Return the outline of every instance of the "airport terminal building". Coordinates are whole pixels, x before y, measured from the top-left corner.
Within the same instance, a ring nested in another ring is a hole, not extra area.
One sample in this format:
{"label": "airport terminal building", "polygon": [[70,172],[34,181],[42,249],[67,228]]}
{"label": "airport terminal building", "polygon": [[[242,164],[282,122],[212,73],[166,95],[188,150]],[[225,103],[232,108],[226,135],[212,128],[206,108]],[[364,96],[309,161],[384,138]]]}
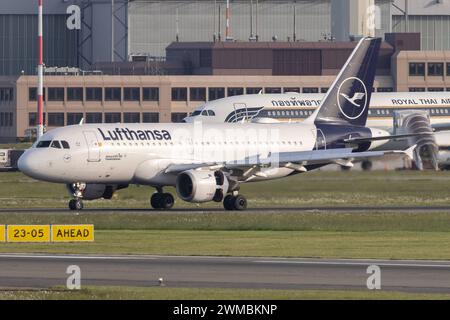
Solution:
{"label": "airport terminal building", "polygon": [[[250,93],[302,92],[306,93],[325,92],[357,43],[350,38],[366,35],[364,15],[353,11],[355,6],[362,12],[370,5],[376,5],[375,35],[384,37],[374,90],[379,92],[400,91],[450,91],[450,1],[444,0],[431,4],[427,1],[410,1],[366,0],[362,1],[348,0],[289,1],[285,0],[236,0],[231,2],[231,36],[225,42],[225,1],[202,0],[192,1],[115,0],[113,6],[111,1],[89,0],[46,0],[44,10],[45,112],[46,126],[50,128],[77,123],[83,118],[89,123],[106,122],[177,122],[204,102],[228,96]],[[6,0],[0,3],[0,94],[0,141],[12,141],[29,136],[36,120],[36,62],[37,6],[30,6],[29,2]]]}

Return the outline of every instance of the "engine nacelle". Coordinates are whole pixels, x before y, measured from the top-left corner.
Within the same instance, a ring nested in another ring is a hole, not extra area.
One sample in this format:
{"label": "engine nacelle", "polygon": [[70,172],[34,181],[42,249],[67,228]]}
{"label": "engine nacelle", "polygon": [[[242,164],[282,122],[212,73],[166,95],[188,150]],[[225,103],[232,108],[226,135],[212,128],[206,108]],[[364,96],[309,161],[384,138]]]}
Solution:
{"label": "engine nacelle", "polygon": [[185,201],[199,203],[213,201],[220,202],[229,189],[229,183],[227,178],[222,171],[213,171],[189,170],[181,173],[177,176],[176,183],[176,188],[179,198]]}
{"label": "engine nacelle", "polygon": [[93,200],[102,198],[107,199],[111,199],[113,195],[116,190],[122,189],[128,187],[125,185],[115,185],[93,184],[87,184],[79,183],[77,184],[71,184],[67,185],[69,192],[74,196],[83,198],[85,200]]}

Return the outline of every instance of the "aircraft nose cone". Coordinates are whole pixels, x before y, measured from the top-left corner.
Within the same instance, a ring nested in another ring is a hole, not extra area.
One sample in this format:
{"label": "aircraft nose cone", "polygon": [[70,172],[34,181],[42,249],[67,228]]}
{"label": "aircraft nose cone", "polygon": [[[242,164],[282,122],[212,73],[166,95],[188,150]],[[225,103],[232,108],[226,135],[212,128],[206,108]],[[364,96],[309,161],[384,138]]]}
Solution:
{"label": "aircraft nose cone", "polygon": [[30,152],[26,152],[19,158],[18,163],[18,167],[21,172],[29,176],[32,176],[34,171],[35,171],[35,165],[30,154]]}

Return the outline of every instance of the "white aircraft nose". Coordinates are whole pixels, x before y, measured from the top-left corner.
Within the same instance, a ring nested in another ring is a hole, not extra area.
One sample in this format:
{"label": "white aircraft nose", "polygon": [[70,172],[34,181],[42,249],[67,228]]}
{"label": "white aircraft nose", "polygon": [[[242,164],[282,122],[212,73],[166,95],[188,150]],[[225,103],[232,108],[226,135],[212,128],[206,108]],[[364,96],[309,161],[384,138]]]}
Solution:
{"label": "white aircraft nose", "polygon": [[18,167],[21,172],[27,175],[32,177],[35,173],[37,168],[37,162],[33,160],[33,156],[30,151],[26,152],[19,158],[18,163]]}

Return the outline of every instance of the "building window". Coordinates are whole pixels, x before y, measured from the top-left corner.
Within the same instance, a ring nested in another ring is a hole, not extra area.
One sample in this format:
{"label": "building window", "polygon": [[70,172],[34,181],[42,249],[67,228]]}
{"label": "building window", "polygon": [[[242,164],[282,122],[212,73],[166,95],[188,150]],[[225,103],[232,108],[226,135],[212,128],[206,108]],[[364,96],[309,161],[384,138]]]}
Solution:
{"label": "building window", "polygon": [[64,113],[48,113],[48,126],[52,127],[63,126],[64,126]]}
{"label": "building window", "polygon": [[127,112],[123,114],[124,118],[124,123],[140,123],[140,113],[138,112]]}
{"label": "building window", "polygon": [[446,64],[447,68],[447,76],[450,76],[450,63],[448,63]]}
{"label": "building window", "polygon": [[187,101],[187,88],[172,88],[172,101]]}
{"label": "building window", "polygon": [[265,93],[268,94],[277,94],[281,93],[281,88],[273,87],[267,87],[269,88],[265,88]]}
{"label": "building window", "polygon": [[393,88],[391,87],[379,87],[378,89],[377,87],[377,92],[393,92]]}
{"label": "building window", "polygon": [[222,86],[222,88],[218,87],[213,87],[215,88],[209,88],[208,91],[209,96],[208,97],[209,101],[211,101],[223,98],[225,97],[225,90]]}
{"label": "building window", "polygon": [[83,88],[79,87],[77,88],[67,88],[67,100],[70,101],[83,101]]}
{"label": "building window", "polygon": [[117,87],[113,88],[105,88],[105,101],[121,101],[121,88]]}
{"label": "building window", "polygon": [[428,63],[428,76],[443,76],[443,72],[444,64],[442,63]]}
{"label": "building window", "polygon": [[9,112],[1,112],[0,115],[0,126],[3,127],[12,127],[13,125],[13,113]]}
{"label": "building window", "polygon": [[102,101],[102,88],[94,87],[88,87],[90,88],[86,88],[86,100],[89,101]]}
{"label": "building window", "polygon": [[238,95],[242,95],[244,94],[244,90],[243,88],[231,87],[232,88],[227,88],[227,96],[229,97]]}
{"label": "building window", "polygon": [[14,97],[14,93],[13,88],[0,88],[0,102],[6,102],[13,101]]}
{"label": "building window", "polygon": [[33,87],[35,88],[29,88],[28,93],[28,100],[31,101],[37,101],[37,88]]}
{"label": "building window", "polygon": [[427,88],[427,91],[432,92],[443,92],[444,90],[444,88],[440,87],[431,87]]}
{"label": "building window", "polygon": [[30,113],[29,114],[29,123],[28,121],[29,126],[36,126],[37,122],[37,114],[36,112],[32,112]]}
{"label": "building window", "polygon": [[310,87],[307,87],[303,88],[303,93],[319,93],[319,88]]}
{"label": "building window", "polygon": [[284,93],[300,93],[301,91],[299,87],[287,87],[289,88],[284,88]]}
{"label": "building window", "polygon": [[146,101],[159,101],[159,88],[155,87],[146,87],[144,88],[143,89],[143,100]]}
{"label": "building window", "polygon": [[321,88],[321,93],[327,93],[329,89],[330,88],[324,87]]}
{"label": "building window", "polygon": [[409,63],[409,75],[412,76],[425,76],[425,63]]}
{"label": "building window", "polygon": [[172,88],[172,101],[187,101],[187,88]]}
{"label": "building window", "polygon": [[187,113],[172,113],[171,116],[171,122],[175,123],[179,123],[182,122],[185,117],[187,117]]}
{"label": "building window", "polygon": [[81,120],[83,117],[83,113],[67,113],[67,125],[72,125],[79,124]]}
{"label": "building window", "polygon": [[159,123],[159,113],[155,112],[151,112],[149,113],[143,113],[142,122],[145,123]]}
{"label": "building window", "polygon": [[411,87],[410,89],[409,87],[409,92],[424,92],[426,91],[425,88],[419,87]]}
{"label": "building window", "polygon": [[117,112],[112,112],[110,113],[105,113],[105,123],[120,123],[121,121],[121,113]]}
{"label": "building window", "polygon": [[136,87],[134,88],[124,88],[124,100],[127,101],[140,101],[140,88],[136,88]]}
{"label": "building window", "polygon": [[190,101],[206,101],[206,88],[190,88]]}
{"label": "building window", "polygon": [[94,113],[86,113],[86,123],[102,123],[102,113],[92,112]]}
{"label": "building window", "polygon": [[246,88],[246,94],[258,94],[264,89],[261,87],[253,87],[249,88]]}
{"label": "building window", "polygon": [[64,88],[57,88],[49,87],[48,90],[48,101],[64,101]]}

